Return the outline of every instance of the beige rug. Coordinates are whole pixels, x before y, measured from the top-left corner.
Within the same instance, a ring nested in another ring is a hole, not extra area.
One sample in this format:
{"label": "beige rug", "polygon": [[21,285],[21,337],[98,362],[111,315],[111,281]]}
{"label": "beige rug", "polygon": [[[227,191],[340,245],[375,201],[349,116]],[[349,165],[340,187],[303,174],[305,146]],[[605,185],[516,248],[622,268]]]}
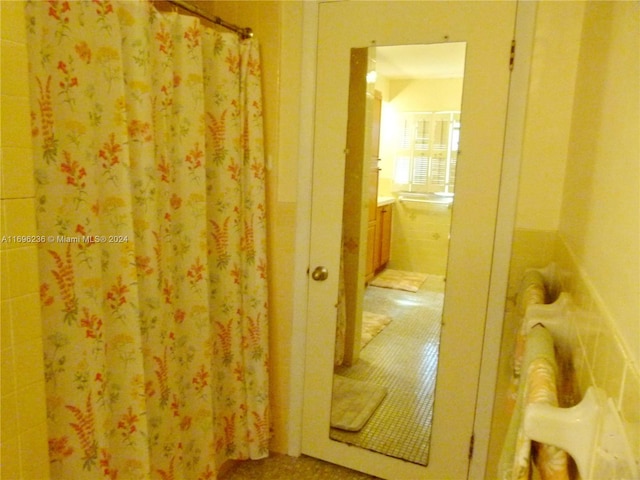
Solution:
{"label": "beige rug", "polygon": [[331,427],[343,430],[352,431],[357,431],[361,430],[387,394],[387,388],[371,383],[360,381],[334,374],[331,413]]}
{"label": "beige rug", "polygon": [[413,272],[409,272],[389,269],[385,269],[381,274],[374,278],[370,285],[372,286],[395,289],[413,292],[417,292],[422,284],[428,276],[428,274]]}
{"label": "beige rug", "polygon": [[385,315],[377,314],[365,311],[363,314],[362,326],[361,347],[362,349],[366,345],[378,334],[391,322],[391,318]]}

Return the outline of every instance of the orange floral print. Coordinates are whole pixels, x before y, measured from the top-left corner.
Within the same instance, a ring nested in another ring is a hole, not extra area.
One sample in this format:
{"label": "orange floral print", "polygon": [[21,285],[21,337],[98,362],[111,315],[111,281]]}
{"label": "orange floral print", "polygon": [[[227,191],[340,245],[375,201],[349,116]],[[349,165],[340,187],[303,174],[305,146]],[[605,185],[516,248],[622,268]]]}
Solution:
{"label": "orange floral print", "polygon": [[164,285],[162,289],[162,295],[163,293],[165,303],[170,304],[172,304],[173,292],[174,288],[172,284],[170,283],[168,279],[164,278]]}
{"label": "orange floral print", "polygon": [[224,417],[224,429],[225,443],[226,451],[227,455],[231,455],[235,450],[235,442],[234,442],[236,427],[236,414],[235,412],[230,415]]}
{"label": "orange floral print", "polygon": [[78,77],[74,76],[73,63],[73,59],[69,58],[67,62],[60,60],[57,65],[57,70],[62,73],[62,78],[59,83],[60,88],[65,97],[65,101],[70,104],[75,103],[71,96],[71,88],[77,87],[79,84]]}
{"label": "orange floral print", "polygon": [[237,382],[244,382],[245,376],[245,372],[244,365],[240,362],[236,362],[236,365],[233,371]]}
{"label": "orange floral print", "polygon": [[185,158],[185,160],[188,165],[189,171],[193,173],[197,169],[203,165],[204,153],[202,149],[200,148],[199,143],[196,143],[194,147],[190,150],[188,155]]}
{"label": "orange floral print", "polygon": [[208,370],[206,369],[204,365],[201,365],[200,368],[192,380],[192,383],[195,387],[196,391],[200,394],[203,392],[204,388],[208,386],[209,374]]}
{"label": "orange floral print", "polygon": [[216,477],[215,471],[211,470],[211,465],[207,464],[205,468],[205,470],[198,478],[198,480],[214,480]]}
{"label": "orange floral print", "polygon": [[92,53],[90,48],[86,41],[82,41],[75,45],[75,50],[79,57],[83,62],[87,64],[91,63],[91,57]]}
{"label": "orange floral print", "polygon": [[219,321],[214,322],[218,328],[218,337],[220,341],[220,345],[222,348],[222,361],[225,366],[231,364],[233,358],[232,349],[232,329],[233,319],[230,319],[226,324],[226,325]]}
{"label": "orange floral print", "polygon": [[222,225],[219,224],[213,220],[209,221],[212,225],[213,229],[212,235],[215,242],[217,257],[217,263],[219,267],[224,267],[228,265],[230,258],[230,256],[227,250],[229,243],[229,225],[230,217],[226,217]]}
{"label": "orange floral print", "polygon": [[179,209],[182,205],[182,201],[181,197],[174,193],[171,197],[170,202],[171,207],[175,210]]}
{"label": "orange floral print", "polygon": [[174,323],[179,324],[183,323],[186,317],[186,313],[185,311],[181,309],[177,309],[174,314]]}
{"label": "orange floral print", "polygon": [[81,166],[79,162],[71,159],[71,154],[65,150],[63,153],[64,161],[60,164],[60,171],[66,174],[66,184],[77,187],[82,191],[86,186],[86,182],[83,180],[87,175],[86,169]]}
{"label": "orange floral print", "polygon": [[241,249],[245,254],[248,262],[253,263],[255,256],[255,246],[254,229],[253,225],[252,218],[244,219],[244,234],[241,239]]}
{"label": "orange floral print", "polygon": [[200,282],[204,279],[204,275],[205,267],[201,262],[200,257],[197,257],[195,262],[191,266],[187,272],[187,277],[192,287],[195,287]]}
{"label": "orange floral print", "polygon": [[75,293],[75,282],[73,264],[71,253],[71,244],[68,243],[65,256],[63,257],[55,251],[49,249],[49,253],[54,259],[57,269],[50,272],[56,280],[63,300],[64,306],[63,310],[64,316],[64,321],[69,324],[75,322],[78,312],[78,300]]}
{"label": "orange floral print", "polygon": [[257,271],[261,279],[266,280],[267,278],[267,264],[265,260],[266,259],[261,258],[258,264],[256,272]]}
{"label": "orange floral print", "polygon": [[68,21],[68,18],[61,15],[61,14],[70,11],[70,6],[69,1],[65,1],[49,0],[49,7],[48,14],[57,20]]}
{"label": "orange floral print", "polygon": [[242,170],[240,165],[236,163],[231,163],[227,168],[227,169],[230,174],[231,181],[232,180],[238,182],[241,177]]}
{"label": "orange floral print", "polygon": [[73,454],[74,450],[69,444],[69,438],[66,436],[56,438],[52,437],[48,440],[49,459],[51,463],[62,462],[65,458],[69,457]]}
{"label": "orange floral print", "polygon": [[165,54],[169,54],[173,47],[171,37],[171,33],[167,29],[164,24],[160,24],[160,30],[155,37],[159,51]]}
{"label": "orange floral print", "polygon": [[99,463],[102,468],[103,475],[110,480],[117,480],[118,476],[118,470],[112,467],[111,466],[111,462],[112,456],[107,449],[101,447],[100,452],[101,459]]}
{"label": "orange floral print", "polygon": [[247,316],[248,330],[249,337],[252,355],[253,359],[257,359],[261,358],[264,353],[264,350],[262,344],[262,338],[261,325],[262,323],[259,312],[256,317]]}
{"label": "orange floral print", "polygon": [[187,41],[187,45],[190,50],[192,50],[199,46],[200,44],[201,31],[197,24],[194,24],[186,30],[183,36]]}
{"label": "orange floral print", "polygon": [[74,405],[66,405],[66,407],[73,415],[77,422],[69,424],[77,435],[81,446],[83,450],[83,465],[86,470],[91,470],[96,463],[97,459],[97,442],[95,438],[95,422],[91,397],[91,392],[88,392],[84,410]]}
{"label": "orange floral print", "polygon": [[268,410],[266,409],[261,413],[256,411],[252,411],[254,431],[255,431],[257,435],[257,442],[259,446],[261,451],[264,453],[268,452],[269,434],[269,419]]}
{"label": "orange floral print", "polygon": [[227,65],[230,73],[234,74],[238,72],[239,72],[240,66],[240,58],[237,54],[233,54],[231,50],[229,50],[226,59],[225,57],[225,62]]}
{"label": "orange floral print", "polygon": [[161,156],[157,166],[158,171],[161,175],[160,180],[165,183],[170,183],[171,179],[171,166],[165,157]]}
{"label": "orange floral print", "polygon": [[102,339],[101,327],[102,329],[102,320],[96,315],[91,313],[87,307],[83,307],[83,318],[81,318],[80,323],[81,327],[85,328],[85,334],[86,338],[90,338],[98,340]]}
{"label": "orange floral print", "polygon": [[50,290],[50,286],[46,283],[42,283],[40,287],[40,297],[41,303],[45,306],[49,306],[53,304],[54,300],[53,296],[49,293]]}
{"label": "orange floral print", "polygon": [[96,12],[99,17],[98,21],[104,26],[102,27],[108,29],[110,28],[106,21],[105,17],[109,14],[114,12],[113,6],[109,0],[92,0],[96,7]]}
{"label": "orange floral print", "polygon": [[150,123],[135,119],[134,119],[129,122],[127,130],[130,139],[135,142],[151,142],[153,139]]}
{"label": "orange floral print", "polygon": [[207,113],[207,128],[211,139],[212,159],[215,164],[219,165],[223,162],[227,155],[227,150],[224,141],[226,134],[226,120],[227,110],[224,110],[219,117],[215,117],[212,113]]}
{"label": "orange floral print", "polygon": [[173,400],[170,405],[173,415],[173,417],[180,417],[180,409],[182,404],[180,401],[179,397],[175,394],[173,394]]}
{"label": "orange floral print", "polygon": [[138,255],[136,258],[136,264],[138,275],[144,276],[148,276],[154,273],[154,269],[151,266],[151,258],[147,256]]}
{"label": "orange floral print", "polygon": [[138,428],[137,425],[139,421],[139,417],[133,413],[131,405],[129,406],[126,413],[122,414],[118,422],[117,427],[121,434],[126,444],[133,445],[133,441],[132,436],[136,433]]}
{"label": "orange floral print", "polygon": [[255,179],[260,180],[264,180],[266,177],[266,169],[263,163],[257,162],[258,161],[251,163],[251,171],[253,172]]}
{"label": "orange floral print", "polygon": [[39,77],[36,78],[39,88],[40,96],[38,103],[40,111],[43,158],[47,163],[51,163],[55,161],[57,153],[57,140],[54,135],[53,124],[54,126],[51,92],[51,86],[52,76],[49,75],[44,85]]}
{"label": "orange floral print", "polygon": [[239,285],[242,277],[242,271],[239,266],[236,263],[233,268],[232,268],[230,272],[230,276],[233,280],[234,284]]}
{"label": "orange floral print", "polygon": [[176,480],[175,473],[175,459],[176,459],[175,455],[173,456],[172,456],[170,461],[168,470],[158,469],[156,469],[157,472],[162,480]]}
{"label": "orange floral print", "polygon": [[[254,58],[250,58],[247,62],[248,72],[249,76],[254,77],[257,79],[261,79],[261,67],[260,62],[258,59]],[[257,102],[254,102],[254,106],[255,104]]]}
{"label": "orange floral print", "polygon": [[153,359],[157,367],[155,371],[156,377],[158,381],[160,390],[160,406],[166,406],[169,401],[170,394],[170,390],[168,382],[169,378],[167,356],[166,346],[162,357],[158,356],[154,356]]}
{"label": "orange floral print", "polygon": [[103,147],[99,151],[98,155],[102,162],[102,166],[106,171],[109,177],[109,179],[115,181],[116,177],[114,171],[113,173],[112,168],[120,163],[120,156],[123,152],[123,148],[121,144],[117,143],[115,139],[115,133],[111,133],[109,136],[107,141],[103,143]]}
{"label": "orange floral print", "polygon": [[181,421],[180,424],[180,428],[182,431],[186,431],[190,429],[192,422],[192,417],[188,416],[184,416]]}
{"label": "orange floral print", "polygon": [[107,293],[106,297],[107,303],[109,307],[113,312],[118,311],[121,306],[126,304],[128,300],[127,299],[126,294],[129,293],[129,288],[123,284],[122,276],[120,274],[116,279],[116,283],[111,286]]}

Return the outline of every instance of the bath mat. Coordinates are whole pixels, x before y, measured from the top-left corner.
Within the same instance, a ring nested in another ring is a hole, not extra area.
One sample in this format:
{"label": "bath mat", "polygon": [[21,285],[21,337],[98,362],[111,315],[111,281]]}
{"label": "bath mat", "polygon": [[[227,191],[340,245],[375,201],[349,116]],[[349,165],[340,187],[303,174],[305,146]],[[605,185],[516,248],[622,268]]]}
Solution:
{"label": "bath mat", "polygon": [[343,430],[352,431],[359,431],[366,423],[385,397],[387,393],[387,388],[374,384],[352,379],[334,374],[331,413],[331,427]]}
{"label": "bath mat", "polygon": [[409,272],[389,269],[385,269],[381,274],[374,278],[370,285],[379,287],[416,292],[427,278],[428,274],[413,272]]}
{"label": "bath mat", "polygon": [[363,314],[362,326],[361,347],[362,348],[366,345],[378,334],[391,322],[391,318],[385,315],[377,314],[365,311]]}

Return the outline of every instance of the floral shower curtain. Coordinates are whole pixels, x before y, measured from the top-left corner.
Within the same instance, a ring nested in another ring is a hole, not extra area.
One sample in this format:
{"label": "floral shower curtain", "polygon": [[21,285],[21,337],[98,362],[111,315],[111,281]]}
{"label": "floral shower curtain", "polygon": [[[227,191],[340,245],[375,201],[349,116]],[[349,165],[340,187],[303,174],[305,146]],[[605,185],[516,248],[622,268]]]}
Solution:
{"label": "floral shower curtain", "polygon": [[226,459],[258,458],[267,456],[269,428],[268,412],[265,193],[259,59],[256,42],[203,27],[195,17],[160,13],[148,2],[94,0],[90,2],[37,1],[27,4],[38,225],[51,469],[53,478],[166,479],[215,479],[218,466]]}

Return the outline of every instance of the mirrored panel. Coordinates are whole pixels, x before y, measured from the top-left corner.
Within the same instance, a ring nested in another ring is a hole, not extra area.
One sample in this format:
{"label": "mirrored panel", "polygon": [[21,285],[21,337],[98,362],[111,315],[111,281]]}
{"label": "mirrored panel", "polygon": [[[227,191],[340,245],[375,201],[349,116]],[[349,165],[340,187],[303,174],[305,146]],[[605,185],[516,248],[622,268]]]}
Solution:
{"label": "mirrored panel", "polygon": [[464,131],[461,109],[466,44],[461,42],[426,45],[379,46],[352,50],[351,63],[343,219],[343,238],[330,435],[332,439],[422,465],[428,463],[445,286],[451,216],[455,200],[455,184],[459,140]]}

